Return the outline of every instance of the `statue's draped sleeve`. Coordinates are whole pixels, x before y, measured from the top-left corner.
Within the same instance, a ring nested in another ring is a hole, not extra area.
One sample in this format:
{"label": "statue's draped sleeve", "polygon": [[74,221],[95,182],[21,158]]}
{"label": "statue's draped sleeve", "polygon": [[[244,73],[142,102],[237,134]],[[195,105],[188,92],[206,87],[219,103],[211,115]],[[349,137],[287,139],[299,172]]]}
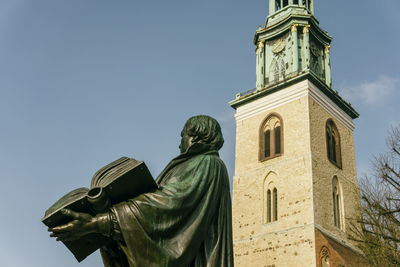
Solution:
{"label": "statue's draped sleeve", "polygon": [[157,179],[159,189],[113,206],[112,210],[119,225],[119,230],[123,238],[119,245],[130,266],[166,266],[227,267],[233,266],[232,243],[231,204],[228,175],[224,163],[220,160],[218,153],[214,151],[195,155],[182,155],[171,161]]}

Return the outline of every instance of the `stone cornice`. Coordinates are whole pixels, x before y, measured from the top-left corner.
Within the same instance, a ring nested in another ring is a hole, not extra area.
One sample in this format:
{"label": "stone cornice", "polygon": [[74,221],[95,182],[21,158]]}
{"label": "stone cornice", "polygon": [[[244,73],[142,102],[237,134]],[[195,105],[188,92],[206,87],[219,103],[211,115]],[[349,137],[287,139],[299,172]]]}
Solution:
{"label": "stone cornice", "polygon": [[312,15],[308,14],[307,15],[301,14],[295,14],[289,13],[286,17],[280,20],[273,24],[267,24],[265,28],[256,31],[254,39],[254,44],[258,44],[257,43],[261,35],[263,39],[269,39],[279,35],[288,30],[290,30],[292,24],[300,24],[298,26],[311,25],[311,33],[321,42],[325,45],[331,43],[332,37],[328,35],[328,33],[323,30],[319,27],[319,23],[316,18]]}
{"label": "stone cornice", "polygon": [[[348,103],[341,98],[338,93],[329,88],[326,84],[309,71],[300,75],[295,76],[281,83],[263,88],[259,90],[255,90],[242,96],[239,94],[235,100],[229,102],[232,108],[237,109],[242,106],[254,101],[282,90],[287,92],[291,92],[291,90],[285,90],[297,84],[300,84],[304,81],[309,81],[312,85],[310,91],[310,95],[318,102],[326,103],[327,104],[322,106],[329,112],[337,111],[341,114],[338,119],[343,118],[350,121],[360,116],[355,109]],[[279,98],[275,102],[270,104],[277,106],[281,102],[286,100]],[[284,92],[285,97],[290,97],[292,93],[287,96]],[[272,98],[276,98],[273,95]],[[354,126],[350,126],[352,129]],[[281,95],[282,93],[277,95]]]}
{"label": "stone cornice", "polygon": [[237,109],[235,116],[237,121],[243,120],[286,104],[306,96],[310,97],[345,126],[347,128],[352,131],[354,130],[354,125],[351,116],[333,100],[327,96],[326,92],[322,91],[320,86],[316,86],[308,77],[290,85],[286,84],[285,88],[278,88],[274,90],[266,90],[267,93],[262,94],[262,92],[256,93],[251,97],[246,98],[241,101],[241,103],[237,103],[230,102],[231,106]]}

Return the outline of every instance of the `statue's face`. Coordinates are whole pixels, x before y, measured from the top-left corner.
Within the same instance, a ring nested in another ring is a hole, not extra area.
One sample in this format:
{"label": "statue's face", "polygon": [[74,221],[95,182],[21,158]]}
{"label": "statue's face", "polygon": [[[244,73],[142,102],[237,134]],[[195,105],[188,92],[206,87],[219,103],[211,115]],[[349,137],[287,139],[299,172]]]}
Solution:
{"label": "statue's face", "polygon": [[182,130],[181,135],[181,142],[179,146],[180,150],[181,153],[187,152],[186,151],[193,142],[193,137],[187,135],[185,130]]}

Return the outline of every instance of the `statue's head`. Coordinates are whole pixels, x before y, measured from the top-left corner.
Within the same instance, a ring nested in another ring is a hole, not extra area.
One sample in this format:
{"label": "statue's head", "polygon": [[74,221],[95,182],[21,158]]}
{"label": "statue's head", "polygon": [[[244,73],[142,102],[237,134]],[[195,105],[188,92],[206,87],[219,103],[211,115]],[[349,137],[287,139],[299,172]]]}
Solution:
{"label": "statue's head", "polygon": [[182,138],[180,146],[179,146],[181,153],[185,152],[193,143],[197,143],[208,144],[211,150],[219,150],[223,145],[224,141],[220,125],[215,119],[209,116],[203,115],[198,115],[188,119],[181,133]]}

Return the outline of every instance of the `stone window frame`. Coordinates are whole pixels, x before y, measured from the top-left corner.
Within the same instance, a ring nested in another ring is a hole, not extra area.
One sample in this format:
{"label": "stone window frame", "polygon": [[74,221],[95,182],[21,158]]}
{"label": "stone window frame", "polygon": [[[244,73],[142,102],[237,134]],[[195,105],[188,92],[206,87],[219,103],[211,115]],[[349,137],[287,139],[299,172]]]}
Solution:
{"label": "stone window frame", "polygon": [[[283,155],[284,153],[284,126],[282,118],[279,114],[278,114],[274,112],[269,114],[268,115],[263,121],[260,126],[259,131],[259,161],[261,162],[275,158]],[[265,130],[266,124],[274,117],[279,121],[280,131],[280,153],[275,153],[276,144],[275,143],[275,131],[273,131],[276,127],[270,128],[270,156],[266,157],[265,154],[265,136],[266,128]]]}
{"label": "stone window frame", "polygon": [[[336,125],[334,121],[331,118],[326,121],[325,128],[325,133],[327,157],[330,162],[334,165],[340,169],[342,169],[342,160],[341,145],[341,141],[340,134]],[[332,140],[334,143],[333,145],[331,142]]]}

